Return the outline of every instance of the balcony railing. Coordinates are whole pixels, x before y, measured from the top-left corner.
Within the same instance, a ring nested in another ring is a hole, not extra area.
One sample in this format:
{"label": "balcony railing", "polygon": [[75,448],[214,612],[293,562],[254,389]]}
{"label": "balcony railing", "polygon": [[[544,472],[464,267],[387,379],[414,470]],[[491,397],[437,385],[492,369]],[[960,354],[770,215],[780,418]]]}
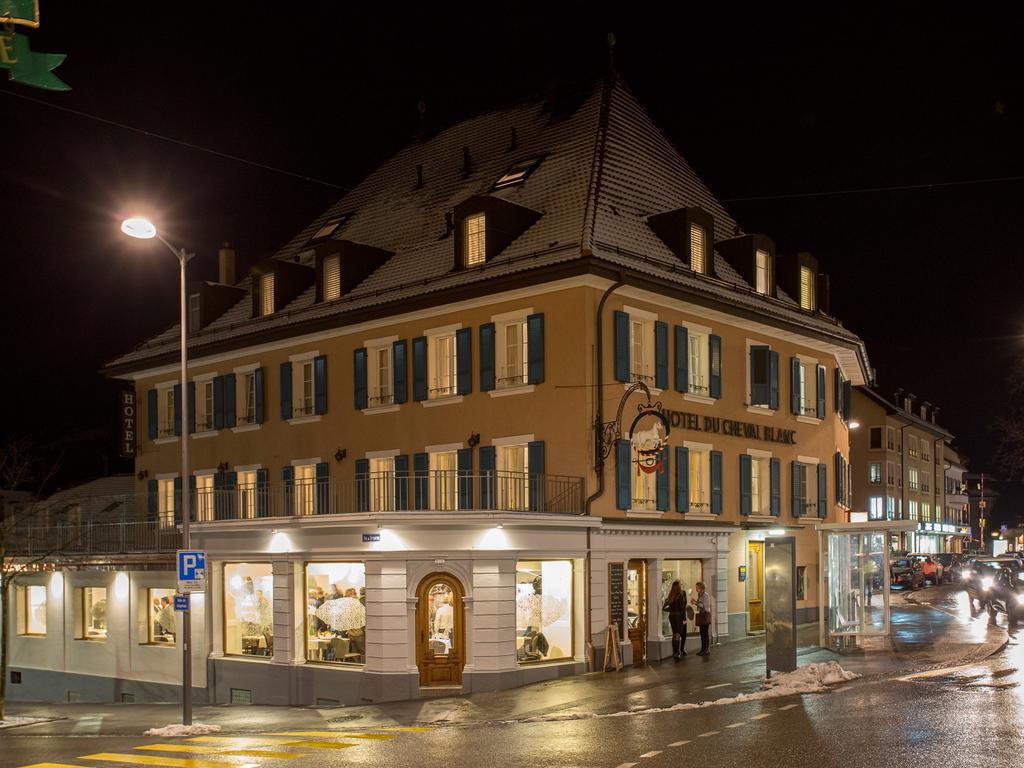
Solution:
{"label": "balcony railing", "polygon": [[19,526],[11,530],[7,538],[7,551],[17,557],[30,557],[58,558],[88,555],[107,555],[172,553],[181,547],[182,537],[177,528],[156,520],[143,521],[89,522],[64,525],[42,525],[34,524]]}

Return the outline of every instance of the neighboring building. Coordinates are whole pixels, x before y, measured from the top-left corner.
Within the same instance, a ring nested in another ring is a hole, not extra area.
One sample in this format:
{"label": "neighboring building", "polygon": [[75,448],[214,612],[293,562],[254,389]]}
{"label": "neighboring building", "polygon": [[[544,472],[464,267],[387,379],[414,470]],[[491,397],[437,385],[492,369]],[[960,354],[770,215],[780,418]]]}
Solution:
{"label": "neighboring building", "polygon": [[892,536],[893,549],[934,553],[961,550],[963,539],[969,532],[960,514],[949,514],[946,502],[945,446],[954,437],[937,423],[938,408],[899,389],[890,401],[870,387],[854,388],[852,403],[852,421],[858,424],[851,437],[853,507],[852,518],[866,520],[912,520],[918,522],[918,530]]}
{"label": "neighboring building", "polygon": [[945,519],[958,528],[966,528],[968,532],[963,538],[961,544],[963,548],[969,548],[973,536],[970,532],[970,518],[966,478],[967,468],[967,461],[964,455],[948,442],[944,446],[945,473]]}
{"label": "neighboring building", "polygon": [[[723,641],[763,629],[765,535],[778,528],[797,536],[799,619],[815,620],[820,606],[816,523],[845,520],[850,505],[848,412],[851,386],[869,383],[863,343],[828,313],[828,282],[809,253],[777,255],[768,236],[744,233],[617,78],[612,77],[573,99],[527,102],[469,120],[403,149],[237,284],[222,251],[222,282],[190,290],[190,423],[182,424],[175,326],[108,365],[108,375],[134,382],[142,406],[136,492],[148,500],[149,523],[173,532],[185,488],[194,509],[193,545],[208,554],[209,589],[198,603],[194,653],[210,700],[285,704],[350,703],[417,697],[423,686],[446,685],[462,691],[497,689],[584,671],[592,655],[600,666],[609,624],[620,624],[626,664],[671,654],[662,600],[673,580],[706,582],[716,602],[714,632]],[[132,575],[121,612],[145,653],[167,653],[175,637],[153,631],[152,589],[174,589],[174,578]],[[606,439],[595,457],[595,429],[613,421],[624,395],[641,381],[661,405],[666,424],[634,422],[641,393],[622,403],[622,424],[596,430]],[[192,477],[179,477],[181,439],[191,440]],[[667,426],[672,429],[661,455],[644,451]],[[24,665],[26,638],[13,645],[15,667]]]}
{"label": "neighboring building", "polygon": [[966,472],[964,476],[967,486],[969,513],[969,522],[971,530],[972,549],[992,552],[991,542],[994,532],[999,532],[1000,525],[997,516],[997,511],[1000,495],[995,478],[990,473]]}
{"label": "neighboring building", "polygon": [[20,491],[0,490],[0,522],[12,522],[19,521],[30,509],[35,500],[34,494],[27,491]]}

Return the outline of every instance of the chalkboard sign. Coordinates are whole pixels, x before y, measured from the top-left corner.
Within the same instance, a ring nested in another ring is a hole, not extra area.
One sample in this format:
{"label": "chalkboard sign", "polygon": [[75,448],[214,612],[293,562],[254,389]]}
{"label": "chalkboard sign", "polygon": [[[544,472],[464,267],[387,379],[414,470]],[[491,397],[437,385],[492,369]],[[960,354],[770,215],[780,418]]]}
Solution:
{"label": "chalkboard sign", "polygon": [[609,624],[616,624],[619,629],[619,638],[625,637],[624,589],[624,563],[609,563],[608,567],[609,575]]}

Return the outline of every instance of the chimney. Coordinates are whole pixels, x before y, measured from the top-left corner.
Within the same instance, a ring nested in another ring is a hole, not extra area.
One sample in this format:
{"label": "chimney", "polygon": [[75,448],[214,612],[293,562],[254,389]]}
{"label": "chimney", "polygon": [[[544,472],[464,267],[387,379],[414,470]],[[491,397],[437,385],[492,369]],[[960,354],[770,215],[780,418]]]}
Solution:
{"label": "chimney", "polygon": [[920,406],[920,418],[926,421],[929,419],[929,415],[928,415],[931,404],[927,401],[923,401]]}
{"label": "chimney", "polygon": [[913,402],[915,398],[914,394],[907,392],[904,397],[903,408],[908,414],[913,414]]}
{"label": "chimney", "polygon": [[899,407],[901,407],[904,390],[903,388],[898,388],[895,392],[893,398],[894,403]]}
{"label": "chimney", "polygon": [[228,242],[223,242],[219,250],[219,283],[233,286],[236,282],[236,257],[235,250],[231,248]]}
{"label": "chimney", "polygon": [[931,421],[933,424],[937,424],[937,420],[938,414],[941,409],[939,406],[934,406],[931,411]]}

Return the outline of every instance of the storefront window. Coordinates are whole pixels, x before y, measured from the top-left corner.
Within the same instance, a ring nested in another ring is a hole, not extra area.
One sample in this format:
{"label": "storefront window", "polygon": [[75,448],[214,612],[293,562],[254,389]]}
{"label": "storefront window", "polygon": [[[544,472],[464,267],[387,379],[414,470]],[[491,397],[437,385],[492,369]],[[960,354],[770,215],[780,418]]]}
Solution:
{"label": "storefront window", "polygon": [[[691,560],[664,560],[662,564],[659,607],[664,605],[674,580],[679,580],[681,588],[686,592],[686,601],[688,605],[697,581],[703,580],[703,569],[701,559]],[[662,611],[662,619],[661,634],[665,637],[670,637],[672,633],[668,612]],[[691,620],[688,624],[688,629],[692,631],[694,626]]]}
{"label": "storefront window", "polygon": [[365,626],[366,622],[365,599],[365,567],[363,563],[310,563],[306,567],[307,612],[307,660],[317,662],[348,663],[365,664]]}
{"label": "storefront window", "polygon": [[19,602],[21,634],[36,635],[45,635],[47,624],[46,620],[47,600],[46,585],[29,585],[22,589],[22,598]]}
{"label": "storefront window", "polygon": [[76,608],[79,613],[77,639],[105,639],[107,635],[107,611],[106,588],[94,587],[84,587],[76,590],[78,598]]}
{"label": "storefront window", "polygon": [[438,582],[431,585],[427,592],[428,599],[429,641],[431,651],[437,656],[447,655],[458,650],[456,646],[458,639],[455,632],[455,606],[456,596],[450,586],[444,582]]}
{"label": "storefront window", "polygon": [[567,560],[555,561],[518,561],[516,574],[517,658],[522,663],[569,658],[572,654],[573,576],[572,562]]}
{"label": "storefront window", "polygon": [[232,563],[224,565],[224,633],[225,641],[224,650],[227,654],[269,657],[273,655],[272,590],[273,582],[271,563]]}
{"label": "storefront window", "polygon": [[146,591],[149,609],[148,630],[148,642],[156,644],[171,644],[175,643],[176,617],[173,607],[175,589],[159,588],[151,588]]}

